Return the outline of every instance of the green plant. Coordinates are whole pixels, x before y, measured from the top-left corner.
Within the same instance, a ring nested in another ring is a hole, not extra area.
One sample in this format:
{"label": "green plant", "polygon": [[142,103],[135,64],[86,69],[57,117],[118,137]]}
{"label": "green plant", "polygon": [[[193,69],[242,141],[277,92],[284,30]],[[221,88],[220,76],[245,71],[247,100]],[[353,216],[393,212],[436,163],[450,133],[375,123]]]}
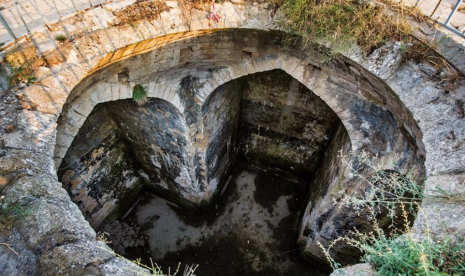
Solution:
{"label": "green plant", "polygon": [[4,201],[6,201],[5,196],[0,196],[0,232],[6,232],[10,230],[18,221],[22,221],[28,216],[32,215],[33,209],[26,203],[22,204],[18,202],[14,203],[8,203]]}
{"label": "green plant", "polygon": [[[410,174],[405,176],[395,171],[387,171],[376,168],[372,159],[365,154],[361,154],[357,159],[358,166],[351,166],[353,169],[352,173],[362,178],[368,184],[365,190],[343,199],[343,204],[352,208],[369,220],[373,227],[372,232],[361,232],[354,228],[348,235],[334,240],[326,249],[321,243],[320,245],[334,270],[341,267],[331,258],[330,251],[338,242],[344,242],[362,251],[363,255],[362,260],[370,263],[376,268],[379,275],[465,275],[465,245],[463,237],[455,239],[446,235],[441,237],[434,237],[429,235],[420,237],[411,232],[411,224],[419,208],[419,200],[425,197],[420,186],[414,181],[414,177]],[[386,214],[393,220],[388,229],[381,229],[379,222],[379,213]],[[363,178],[358,172],[361,167],[367,167],[375,171],[371,178]],[[441,199],[453,198],[455,202],[462,202],[464,196],[454,197],[445,191]],[[402,227],[395,223],[393,218],[402,218]]]}
{"label": "green plant", "polygon": [[54,36],[55,40],[60,41],[58,42],[63,42],[67,40],[67,37],[66,36],[62,34],[59,34]]}
{"label": "green plant", "polygon": [[35,76],[31,67],[27,65],[23,65],[18,67],[13,66],[11,69],[12,74],[11,75],[9,79],[10,83],[10,87],[11,87],[15,86],[21,82],[24,82],[28,83],[33,82],[36,80]]}
{"label": "green plant", "polygon": [[456,193],[449,191],[447,191],[437,186],[435,192],[438,194],[433,197],[436,199],[442,199],[449,202],[453,202],[463,204],[465,204],[465,193]]}
{"label": "green plant", "polygon": [[147,93],[145,89],[142,85],[138,84],[134,86],[133,91],[133,100],[140,106],[142,106],[146,104],[148,100],[147,95]]}

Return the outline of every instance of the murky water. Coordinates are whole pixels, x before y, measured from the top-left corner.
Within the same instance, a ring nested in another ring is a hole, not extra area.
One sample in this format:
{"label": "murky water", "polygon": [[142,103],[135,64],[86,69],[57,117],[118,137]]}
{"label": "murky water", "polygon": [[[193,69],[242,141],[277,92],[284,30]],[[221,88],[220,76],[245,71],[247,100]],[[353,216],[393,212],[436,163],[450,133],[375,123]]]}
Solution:
{"label": "murky water", "polygon": [[237,165],[227,187],[215,205],[205,214],[193,213],[150,193],[145,194],[126,218],[106,226],[104,230],[110,234],[111,246],[119,253],[130,259],[142,258],[147,263],[150,257],[167,272],[167,267],[171,267],[171,271],[177,267],[178,263],[182,263],[182,271],[185,264],[199,264],[196,275],[284,275],[288,276],[323,275],[328,274],[317,270],[300,259],[299,253],[300,249],[295,244],[298,230],[298,222],[303,208],[306,184],[247,164]]}

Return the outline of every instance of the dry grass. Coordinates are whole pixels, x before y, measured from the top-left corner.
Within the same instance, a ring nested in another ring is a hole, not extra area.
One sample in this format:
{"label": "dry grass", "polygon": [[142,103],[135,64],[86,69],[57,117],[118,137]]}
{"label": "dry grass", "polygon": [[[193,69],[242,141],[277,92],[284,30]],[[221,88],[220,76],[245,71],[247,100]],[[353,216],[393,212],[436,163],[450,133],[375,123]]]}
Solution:
{"label": "dry grass", "polygon": [[387,0],[381,5],[371,5],[361,4],[357,1],[349,0],[288,0],[283,5],[283,18],[280,23],[283,30],[292,33],[297,34],[303,37],[303,46],[305,47],[316,39],[324,39],[330,42],[338,48],[342,46],[348,47],[355,42],[362,47],[364,53],[368,54],[388,41],[395,40],[409,42],[412,29],[408,18],[413,18],[420,21],[425,20],[425,17],[420,13],[418,9],[405,7]]}

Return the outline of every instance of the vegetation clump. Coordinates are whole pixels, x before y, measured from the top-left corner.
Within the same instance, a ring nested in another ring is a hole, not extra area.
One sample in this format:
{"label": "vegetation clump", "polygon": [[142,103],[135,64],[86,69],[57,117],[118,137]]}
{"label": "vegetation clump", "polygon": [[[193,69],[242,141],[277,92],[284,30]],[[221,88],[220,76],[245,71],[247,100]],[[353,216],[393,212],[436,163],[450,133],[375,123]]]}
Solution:
{"label": "vegetation clump", "polygon": [[[175,276],[180,272],[181,264],[182,263],[178,263],[176,270],[172,273],[170,268],[168,268],[168,272],[163,272],[162,268],[158,264],[153,262],[150,257],[150,265],[147,265],[141,262],[141,258],[135,260],[129,261],[136,265],[144,270],[135,269],[130,267],[124,267],[123,269],[134,274],[142,276],[148,276],[152,275],[159,276]],[[184,276],[195,276],[195,272],[199,265],[186,265],[184,270],[182,274]],[[113,251],[111,251],[104,247],[100,248],[113,254],[117,257],[127,260],[127,259]],[[106,241],[106,237],[104,236],[108,233],[99,233],[100,238],[104,237],[104,242]]]}
{"label": "vegetation clump", "polygon": [[23,220],[28,216],[32,215],[33,210],[28,203],[21,203],[17,202],[8,204],[4,195],[0,196],[0,234],[4,234],[9,232],[14,225],[19,221]]}
{"label": "vegetation clump", "polygon": [[57,35],[53,38],[56,38],[54,39],[60,42],[63,42],[67,40],[67,37],[66,36],[62,34],[59,34]]}
{"label": "vegetation clump", "polygon": [[377,5],[363,4],[364,1],[344,0],[288,0],[284,2],[282,10],[283,14],[280,24],[283,30],[290,33],[296,34],[302,37],[302,46],[305,47],[317,40],[322,39],[331,43],[333,49],[343,49],[357,42],[362,48],[366,55],[390,40],[403,41],[410,41],[410,35],[413,29],[406,18],[411,17],[421,19],[423,18],[417,10],[412,8],[406,8],[401,4],[395,4],[388,0],[383,1],[392,9],[389,12],[385,5]]}
{"label": "vegetation clump", "polygon": [[36,80],[32,67],[27,65],[25,65],[17,67],[11,67],[11,75],[9,78],[10,83],[10,87],[13,87],[22,82],[29,83],[33,82]]}
{"label": "vegetation clump", "polygon": [[133,98],[134,102],[140,106],[144,106],[148,101],[147,93],[145,89],[142,85],[138,84],[133,88]]}
{"label": "vegetation clump", "polygon": [[[411,174],[403,175],[395,171],[385,171],[377,169],[371,159],[363,155],[358,158],[359,165],[371,168],[375,171],[372,177],[362,179],[367,182],[367,187],[351,196],[347,196],[342,200],[343,205],[351,207],[372,224],[373,228],[370,232],[362,232],[354,229],[346,235],[335,240],[326,248],[321,244],[319,244],[334,270],[341,267],[331,256],[330,251],[336,244],[341,242],[346,243],[360,250],[363,254],[361,261],[368,262],[374,266],[380,276],[387,275],[465,275],[465,241],[463,237],[453,237],[446,234],[440,237],[434,236],[427,231],[420,237],[412,231],[411,226],[416,216],[421,210],[419,201],[425,198],[421,186],[417,184]],[[387,229],[382,229],[379,224],[380,214],[387,214],[392,222]],[[451,202],[461,202],[462,197],[454,195],[449,196],[441,195],[440,200],[454,199]],[[396,217],[401,219],[402,226],[395,222]],[[352,173],[361,177],[357,173],[358,169],[354,169]]]}

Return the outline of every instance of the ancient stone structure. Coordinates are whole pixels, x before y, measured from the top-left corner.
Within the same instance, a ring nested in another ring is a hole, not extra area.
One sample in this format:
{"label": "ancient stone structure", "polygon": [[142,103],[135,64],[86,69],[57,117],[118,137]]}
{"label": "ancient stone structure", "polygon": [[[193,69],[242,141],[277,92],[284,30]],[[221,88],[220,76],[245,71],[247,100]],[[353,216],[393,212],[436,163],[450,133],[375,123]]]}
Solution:
{"label": "ancient stone structure", "polygon": [[[399,174],[414,170],[420,184],[427,175],[425,183],[427,193],[433,194],[436,185],[455,192],[464,192],[464,83],[440,80],[440,72],[426,65],[403,62],[399,44],[389,43],[365,58],[357,50],[330,57],[318,47],[303,50],[295,48],[284,49],[279,39],[283,34],[271,26],[276,12],[270,3],[251,6],[226,2],[220,8],[225,19],[219,23],[209,22],[201,8],[165,7],[159,16],[134,17],[137,27],[124,16],[124,12],[131,12],[137,5],[127,6],[124,10],[94,11],[65,20],[51,29],[57,30],[70,24],[85,26],[68,33],[74,40],[63,43],[56,49],[49,49],[48,32],[36,33],[33,47],[25,42],[12,56],[23,61],[31,59],[38,50],[43,56],[33,61],[42,65],[34,72],[38,81],[18,88],[1,103],[2,112],[13,119],[2,122],[2,131],[12,124],[15,130],[3,133],[0,157],[1,190],[8,200],[2,206],[26,206],[32,212],[20,220],[7,241],[17,241],[22,258],[3,248],[11,273],[91,275],[128,275],[129,262],[113,255],[104,244],[96,240],[95,229],[125,212],[143,187],[153,190],[182,205],[199,209],[213,201],[227,179],[227,175],[237,154],[309,181],[308,203],[301,222],[298,243],[306,247],[302,255],[317,262],[326,262],[316,242],[326,244],[354,227],[364,229],[367,225],[348,209],[335,206],[332,202],[367,185],[351,174],[338,156],[338,151],[344,154],[366,152],[373,155],[382,169],[391,170],[395,161],[402,169]],[[456,226],[465,221],[464,206],[447,203],[423,202],[425,215],[416,222],[415,228],[420,234],[439,208],[443,212],[454,210],[454,218],[441,217],[441,223],[461,235],[465,230]],[[140,108],[132,100],[135,85],[143,86],[150,100]],[[351,261],[352,249],[340,246],[335,253],[336,258]],[[262,88],[262,83],[271,82],[289,87],[287,93]],[[442,231],[439,224],[432,224],[432,232]],[[372,172],[367,169],[359,173],[369,176]],[[90,23],[94,28],[92,32],[86,31]],[[38,265],[23,266],[25,262]]]}

